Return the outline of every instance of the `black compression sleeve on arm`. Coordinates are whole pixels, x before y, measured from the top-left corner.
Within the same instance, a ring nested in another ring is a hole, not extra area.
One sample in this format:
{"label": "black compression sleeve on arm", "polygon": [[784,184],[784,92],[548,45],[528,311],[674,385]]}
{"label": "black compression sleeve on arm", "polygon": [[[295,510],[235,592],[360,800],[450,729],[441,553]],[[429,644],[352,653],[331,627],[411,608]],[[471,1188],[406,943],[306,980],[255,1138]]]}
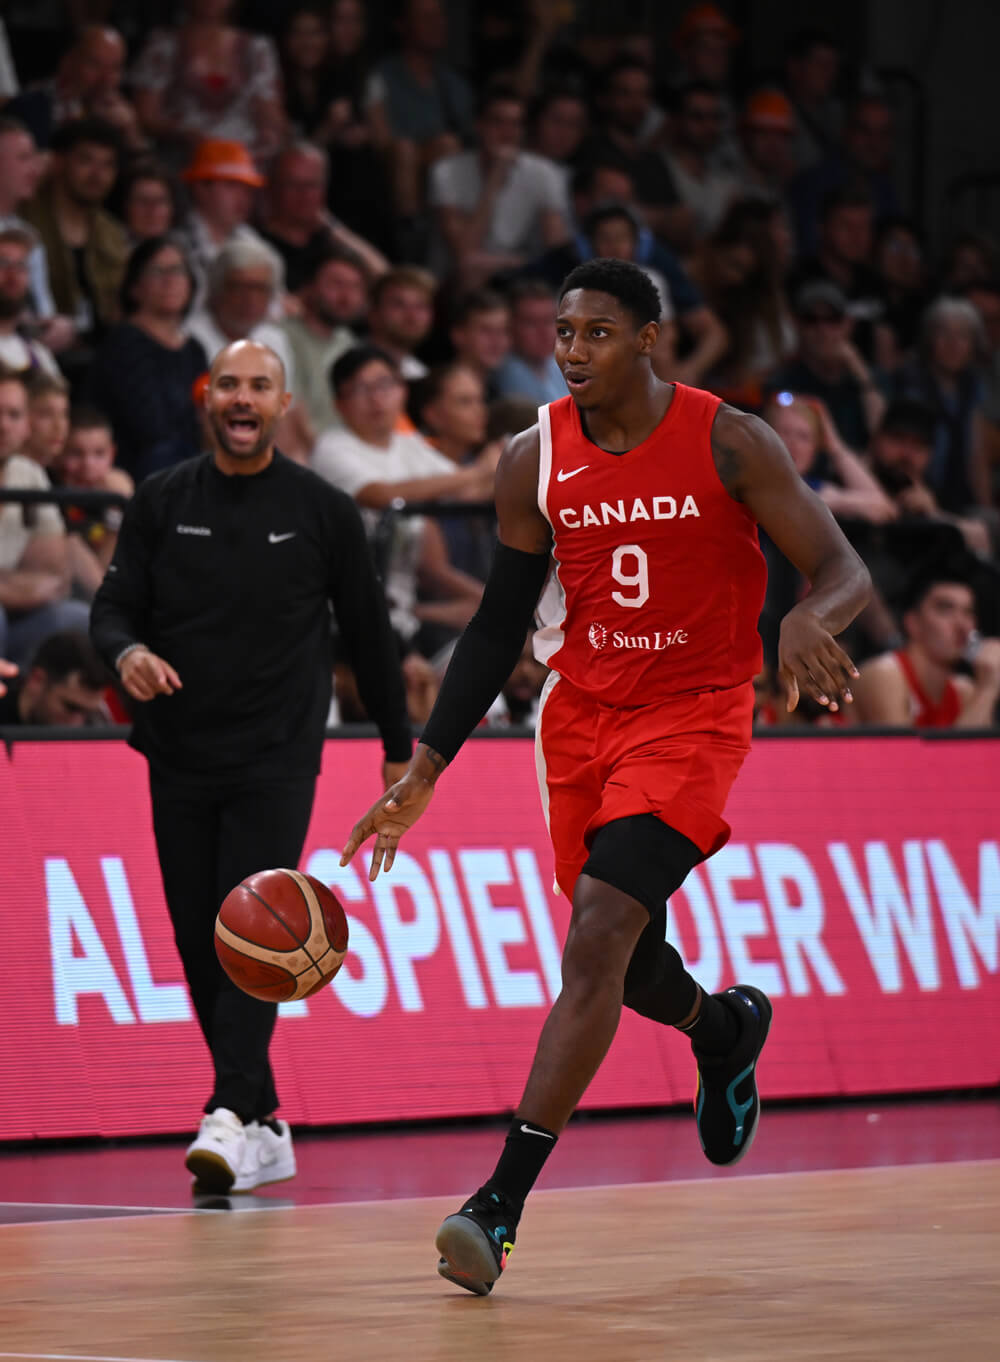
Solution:
{"label": "black compression sleeve on arm", "polygon": [[457,644],[435,704],[420,740],[450,762],[471,732],[477,726],[510,675],[520,655],[549,566],[549,555],[522,552],[498,542],[480,606]]}

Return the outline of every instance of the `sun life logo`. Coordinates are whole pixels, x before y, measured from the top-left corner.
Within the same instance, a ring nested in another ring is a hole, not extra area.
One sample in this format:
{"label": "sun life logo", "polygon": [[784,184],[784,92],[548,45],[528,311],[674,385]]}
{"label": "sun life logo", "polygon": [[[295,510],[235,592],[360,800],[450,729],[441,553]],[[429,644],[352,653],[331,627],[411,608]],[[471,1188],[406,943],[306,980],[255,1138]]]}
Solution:
{"label": "sun life logo", "polygon": [[589,628],[588,634],[588,638],[591,645],[595,650],[601,650],[606,647],[608,636],[606,627],[598,623],[592,623]]}

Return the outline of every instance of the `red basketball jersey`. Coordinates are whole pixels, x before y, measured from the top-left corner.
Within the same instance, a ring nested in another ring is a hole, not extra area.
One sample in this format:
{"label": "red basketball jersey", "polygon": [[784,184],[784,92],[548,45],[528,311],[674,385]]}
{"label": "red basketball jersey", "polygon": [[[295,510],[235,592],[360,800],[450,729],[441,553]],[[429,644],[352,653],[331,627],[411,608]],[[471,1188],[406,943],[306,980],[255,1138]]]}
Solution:
{"label": "red basketball jersey", "polygon": [[924,690],[910,657],[903,649],[894,653],[909,690],[911,724],[918,728],[952,727],[960,716],[962,705],[961,696],[953,681],[949,679],[939,700],[935,702]]}
{"label": "red basketball jersey", "polygon": [[718,476],[711,451],[711,429],[720,399],[678,383],[669,407],[658,427],[637,447],[619,456],[602,450],[584,434],[577,405],[569,396],[540,409],[539,507],[553,528],[555,566],[539,605],[540,628],[535,637],[536,657],[601,702],[623,707],[643,705],[680,694],[731,688],[748,681],[761,669],[761,647],[756,625],[764,600],[766,569],[753,516],[727,493]]}

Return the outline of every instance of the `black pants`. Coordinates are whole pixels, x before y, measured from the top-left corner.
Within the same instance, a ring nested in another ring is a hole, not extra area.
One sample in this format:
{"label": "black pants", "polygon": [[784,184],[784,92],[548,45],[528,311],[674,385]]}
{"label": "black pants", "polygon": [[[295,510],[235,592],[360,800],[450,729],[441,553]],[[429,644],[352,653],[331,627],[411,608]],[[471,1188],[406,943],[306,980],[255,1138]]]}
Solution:
{"label": "black pants", "polygon": [[197,790],[150,772],[150,784],[154,832],[166,900],[191,999],[216,1071],[214,1089],[204,1111],[224,1106],[246,1121],[270,1116],[279,1105],[268,1054],[278,1006],[251,998],[232,983],[219,965],[214,948],[214,923],[220,904],[230,890],[248,875],[266,868],[297,866],[308,828],[314,796],[314,775],[278,783],[252,783],[219,790]]}

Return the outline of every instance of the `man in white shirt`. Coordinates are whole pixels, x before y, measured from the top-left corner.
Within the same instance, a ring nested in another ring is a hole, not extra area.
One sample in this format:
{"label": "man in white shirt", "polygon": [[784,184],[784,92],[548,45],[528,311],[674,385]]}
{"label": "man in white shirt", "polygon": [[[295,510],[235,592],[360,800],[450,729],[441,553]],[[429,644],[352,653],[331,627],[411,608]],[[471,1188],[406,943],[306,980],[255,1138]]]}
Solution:
{"label": "man in white shirt", "polygon": [[[399,501],[490,501],[496,462],[495,452],[460,468],[429,445],[418,433],[399,430],[407,388],[392,357],[373,346],[359,346],[345,353],[333,366],[331,381],[344,428],[327,432],[319,441],[311,462],[313,470],[355,498],[373,536],[383,513]],[[386,578],[386,593],[393,625],[408,652],[423,622],[458,631],[471,617],[481,596],[481,583],[452,567],[440,529],[434,519],[401,515],[394,529]],[[417,604],[418,580],[432,600]]]}
{"label": "man in white shirt", "polygon": [[[67,599],[69,576],[67,542],[62,516],[54,504],[23,505],[7,502],[0,503],[0,655],[23,665],[43,639],[53,633],[68,629],[87,630],[90,609],[85,602]],[[29,436],[28,396],[22,377],[0,372],[0,484],[9,489],[46,490],[51,485],[42,467],[20,453]]]}
{"label": "man in white shirt", "polygon": [[478,148],[439,160],[431,169],[428,198],[436,214],[440,238],[437,246],[436,273],[454,267],[466,287],[475,287],[498,271],[517,268],[542,251],[569,239],[569,207],[565,179],[548,159],[522,150],[525,118],[524,102],[513,89],[497,84],[486,91],[477,122]]}

